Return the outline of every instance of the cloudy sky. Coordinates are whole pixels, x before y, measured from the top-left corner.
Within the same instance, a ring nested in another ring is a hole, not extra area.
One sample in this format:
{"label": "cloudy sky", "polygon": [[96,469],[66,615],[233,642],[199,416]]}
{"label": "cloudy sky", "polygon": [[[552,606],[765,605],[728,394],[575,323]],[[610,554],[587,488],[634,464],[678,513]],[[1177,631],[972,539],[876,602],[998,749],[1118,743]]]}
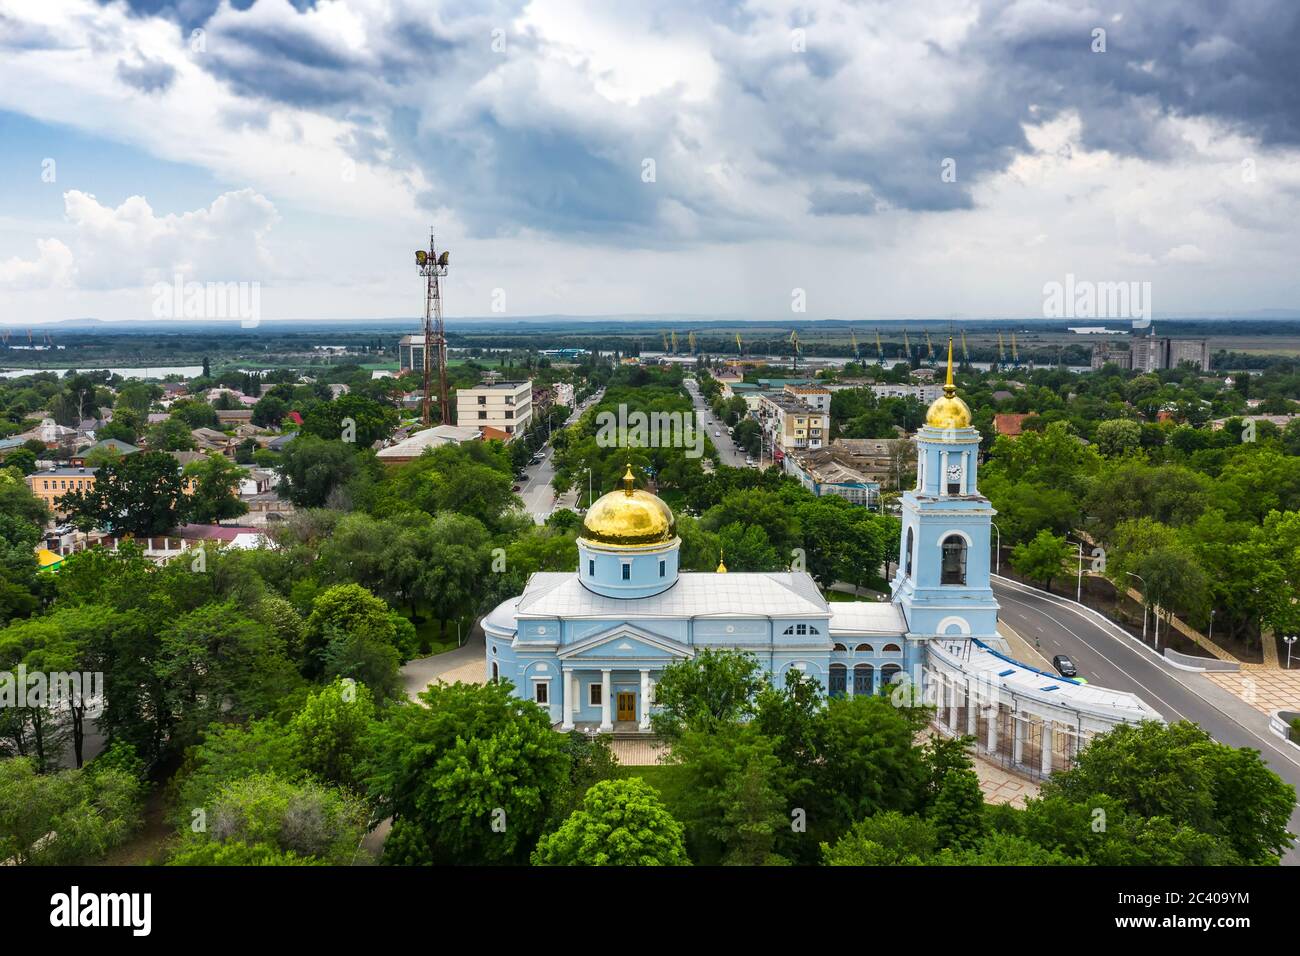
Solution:
{"label": "cloudy sky", "polygon": [[0,327],[76,317],[149,318],[157,281],[258,282],[263,318],[413,317],[423,307],[412,255],[432,226],[453,259],[446,293],[449,316],[668,313],[772,318],[842,318],[1042,315],[1045,283],[1065,280],[1150,282],[1157,316],[1300,307],[1300,6],[1292,0],[1137,0],[1133,2],[895,2],[660,0],[653,2],[308,0],[0,0]]}

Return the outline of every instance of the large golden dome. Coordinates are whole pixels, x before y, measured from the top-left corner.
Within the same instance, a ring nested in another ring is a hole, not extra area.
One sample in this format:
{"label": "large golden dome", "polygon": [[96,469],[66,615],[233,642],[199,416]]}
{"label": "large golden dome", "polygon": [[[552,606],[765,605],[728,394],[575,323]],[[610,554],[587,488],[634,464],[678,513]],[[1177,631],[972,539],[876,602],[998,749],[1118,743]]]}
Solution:
{"label": "large golden dome", "polygon": [[950,336],[946,384],[944,388],[944,395],[933,402],[927,411],[926,425],[938,429],[967,428],[971,426],[972,414],[966,403],[957,396],[953,373],[953,342]]}
{"label": "large golden dome", "polygon": [[604,495],[589,508],[584,520],[583,537],[592,542],[621,547],[636,547],[668,542],[675,538],[675,521],[672,511],[660,498],[646,491],[634,488],[634,477],[629,466],[623,480],[625,488]]}

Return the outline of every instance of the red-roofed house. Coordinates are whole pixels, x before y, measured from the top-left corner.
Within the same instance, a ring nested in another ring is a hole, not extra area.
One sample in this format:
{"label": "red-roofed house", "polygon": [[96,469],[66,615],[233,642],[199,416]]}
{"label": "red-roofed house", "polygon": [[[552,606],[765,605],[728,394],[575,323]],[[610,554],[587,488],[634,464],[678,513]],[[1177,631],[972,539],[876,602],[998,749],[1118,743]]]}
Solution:
{"label": "red-roofed house", "polygon": [[1031,413],[1000,413],[995,415],[993,423],[996,434],[1008,437],[1017,437],[1022,433],[1024,420],[1032,416]]}

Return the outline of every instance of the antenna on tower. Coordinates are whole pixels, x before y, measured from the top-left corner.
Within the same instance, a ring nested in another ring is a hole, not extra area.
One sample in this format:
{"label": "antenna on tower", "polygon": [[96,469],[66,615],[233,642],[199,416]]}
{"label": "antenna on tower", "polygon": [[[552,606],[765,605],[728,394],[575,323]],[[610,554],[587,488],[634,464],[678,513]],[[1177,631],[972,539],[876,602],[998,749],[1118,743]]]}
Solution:
{"label": "antenna on tower", "polygon": [[434,235],[431,230],[428,250],[417,250],[415,256],[420,275],[426,278],[426,304],[423,328],[424,332],[423,365],[423,397],[422,420],[425,427],[432,426],[432,349],[436,348],[439,380],[439,404],[443,424],[452,424],[448,393],[446,337],[439,280],[447,275],[449,256],[447,251],[437,252]]}

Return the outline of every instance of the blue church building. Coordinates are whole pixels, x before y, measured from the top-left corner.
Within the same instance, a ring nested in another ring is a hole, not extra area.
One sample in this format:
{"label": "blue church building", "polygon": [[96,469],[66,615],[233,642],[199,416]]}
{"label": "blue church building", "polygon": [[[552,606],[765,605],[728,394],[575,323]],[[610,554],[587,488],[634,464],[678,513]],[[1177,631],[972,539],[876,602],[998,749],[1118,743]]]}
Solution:
{"label": "blue church building", "polygon": [[801,570],[756,573],[679,571],[680,542],[671,510],[660,498],[638,487],[630,468],[621,488],[599,498],[587,512],[578,542],[579,566],[572,572],[533,574],[522,595],[504,602],[484,618],[487,680],[509,679],[518,694],[546,709],[559,730],[591,725],[603,731],[648,731],[657,677],[672,662],[690,658],[702,648],[728,648],[752,653],[779,686],[792,667],[816,678],[830,694],[873,694],[905,672],[920,681],[930,643],[940,638],[977,638],[998,647],[997,604],[990,586],[990,523],[995,512],[977,488],[979,432],[971,426],[971,411],[955,393],[950,342],[947,385],[917,434],[918,476],[916,487],[903,495],[899,563],[889,602],[828,602],[810,575]]}

